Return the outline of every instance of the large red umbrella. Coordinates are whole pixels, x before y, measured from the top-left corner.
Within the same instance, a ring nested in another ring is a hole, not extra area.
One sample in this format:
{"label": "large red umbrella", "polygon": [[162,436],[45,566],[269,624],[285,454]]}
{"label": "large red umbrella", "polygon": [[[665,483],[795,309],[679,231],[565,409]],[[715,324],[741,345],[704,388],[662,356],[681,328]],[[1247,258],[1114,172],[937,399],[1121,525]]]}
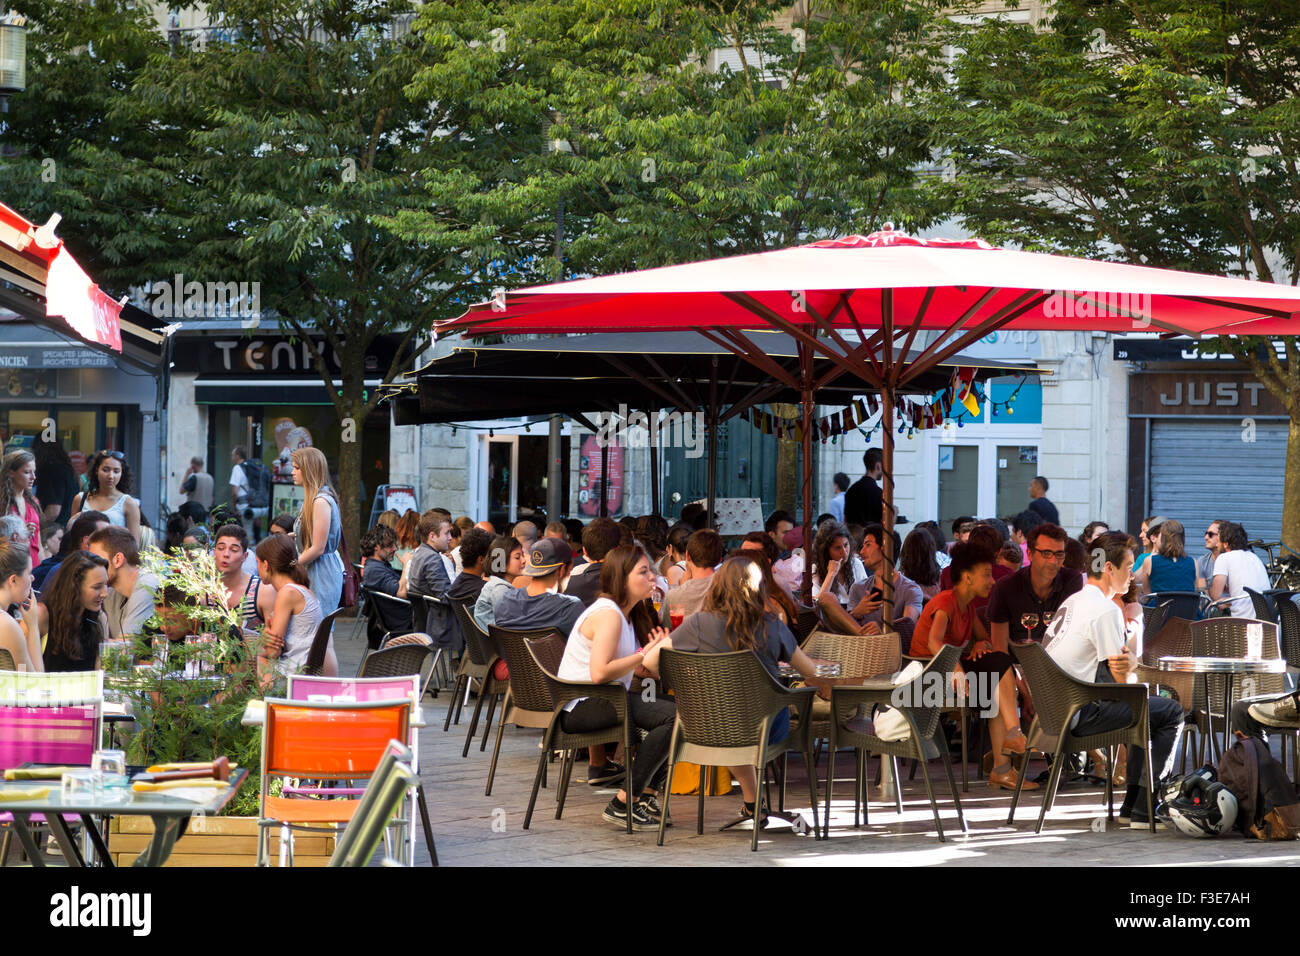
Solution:
{"label": "large red umbrella", "polygon": [[[812,539],[811,443],[814,398],[821,381],[813,373],[814,355],[833,361],[835,376],[848,371],[882,392],[885,528],[893,529],[893,400],[898,388],[997,329],[1129,331],[1143,329],[1187,336],[1294,333],[1300,326],[1300,288],[1171,270],[994,248],[980,240],[928,240],[907,236],[887,226],[883,232],[823,241],[781,250],[572,281],[509,292],[471,307],[463,316],[435,324],[435,334],[588,333],[694,329],[803,394],[803,494],[805,542]],[[802,350],[799,374],[773,364],[744,332],[773,327],[796,337]],[[908,356],[917,335],[927,329],[941,333],[907,362],[894,362],[897,347]],[[886,535],[886,551],[892,551],[892,535]]]}

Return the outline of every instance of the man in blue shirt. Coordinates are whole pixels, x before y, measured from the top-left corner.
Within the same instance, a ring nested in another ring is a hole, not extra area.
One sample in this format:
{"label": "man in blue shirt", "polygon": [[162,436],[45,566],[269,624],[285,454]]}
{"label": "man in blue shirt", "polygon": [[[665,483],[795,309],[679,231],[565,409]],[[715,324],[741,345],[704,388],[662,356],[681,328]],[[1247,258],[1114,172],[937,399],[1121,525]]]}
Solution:
{"label": "man in blue shirt", "polygon": [[523,573],[529,579],[526,587],[509,590],[502,596],[495,612],[495,622],[498,626],[514,630],[557,629],[567,638],[585,607],[580,599],[572,595],[558,593],[558,586],[572,565],[573,553],[566,541],[554,538],[544,538],[534,542],[528,550],[527,561]]}

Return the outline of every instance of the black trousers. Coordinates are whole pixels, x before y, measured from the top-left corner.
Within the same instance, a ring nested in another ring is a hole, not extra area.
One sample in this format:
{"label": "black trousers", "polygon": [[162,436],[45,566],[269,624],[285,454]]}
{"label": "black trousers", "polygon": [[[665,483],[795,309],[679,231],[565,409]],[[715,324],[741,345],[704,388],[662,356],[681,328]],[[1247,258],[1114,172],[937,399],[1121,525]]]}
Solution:
{"label": "black trousers", "polygon": [[[646,702],[639,693],[627,692],[627,702],[632,725],[647,733],[637,748],[636,757],[631,766],[631,780],[627,790],[630,800],[634,800],[649,786],[660,790],[666,776],[666,764],[676,712],[675,705],[671,700],[656,699]],[[595,698],[586,698],[561,717],[561,727],[567,733],[587,733],[615,726],[618,721],[614,708],[606,701]]]}
{"label": "black trousers", "polygon": [[[1181,704],[1171,699],[1152,695],[1148,700],[1150,728],[1152,743],[1152,766],[1158,782],[1169,773],[1177,743],[1183,727],[1184,716]],[[1098,734],[1132,725],[1134,719],[1130,706],[1118,701],[1101,701],[1084,707],[1079,713],[1079,720],[1072,732],[1079,736]],[[1128,756],[1127,778],[1130,785],[1141,784],[1145,762],[1142,748],[1130,746]]]}

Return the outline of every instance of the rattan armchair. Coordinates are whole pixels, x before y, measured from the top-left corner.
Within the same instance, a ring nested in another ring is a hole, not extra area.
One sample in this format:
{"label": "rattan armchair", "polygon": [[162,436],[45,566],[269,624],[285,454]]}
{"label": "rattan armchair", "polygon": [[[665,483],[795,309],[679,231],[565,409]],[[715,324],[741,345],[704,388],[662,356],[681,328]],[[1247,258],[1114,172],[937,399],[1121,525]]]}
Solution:
{"label": "rattan armchair", "polygon": [[1274,600],[1278,614],[1279,634],[1282,655],[1287,661],[1289,669],[1300,669],[1300,609],[1291,596],[1277,595]]}
{"label": "rattan armchair", "polygon": [[1157,605],[1147,605],[1143,607],[1143,638],[1144,644],[1156,636],[1171,617],[1173,608],[1173,601],[1169,600]]}
{"label": "rattan armchair", "polygon": [[[528,641],[560,633],[552,628],[523,631],[508,629],[493,625],[489,631],[509,669],[508,689],[504,701],[484,796],[490,796],[506,724],[544,732],[550,725],[554,712],[554,705],[546,675],[526,645]],[[543,656],[543,665],[554,671],[558,670],[560,659]],[[544,655],[554,654],[549,645],[541,651]]]}
{"label": "rattan armchair", "polygon": [[466,643],[466,651],[458,671],[456,687],[444,726],[445,732],[451,720],[453,707],[458,724],[462,707],[472,681],[478,681],[479,687],[475,708],[467,732],[461,757],[466,757],[471,743],[478,728],[484,702],[489,704],[480,750],[485,750],[497,704],[504,697],[509,684],[492,676],[495,665],[501,658],[495,642],[490,635],[482,631],[470,612],[469,605],[453,600],[452,605],[458,617]]}
{"label": "rattan armchair", "polygon": [[344,612],[346,608],[339,608],[322,619],[318,627],[305,664],[302,673],[313,676],[322,676],[335,619]]}
{"label": "rattan armchair", "polygon": [[[716,654],[690,653],[665,649],[660,652],[659,669],[665,684],[673,692],[677,710],[669,752],[669,780],[678,761],[697,763],[700,769],[697,833],[702,835],[705,785],[709,767],[753,765],[759,772],[751,850],[757,850],[759,823],[763,817],[763,780],[768,762],[792,750],[803,753],[807,766],[815,838],[817,827],[817,802],[816,779],[812,754],[812,721],[808,719],[814,692],[813,688],[785,689],[774,679],[754,652],[747,650]],[[799,721],[792,720],[790,733],[780,742],[768,743],[771,725],[787,706],[800,710]],[[663,846],[671,787],[665,789],[657,844]]]}
{"label": "rattan armchair", "polygon": [[[1149,690],[1145,684],[1088,683],[1078,680],[1061,669],[1039,644],[1012,644],[1012,652],[1023,671],[1035,704],[1035,728],[1054,741],[1051,751],[1053,759],[1035,832],[1041,832],[1046,813],[1053,803],[1063,768],[1070,753],[1107,747],[1110,764],[1115,762],[1115,748],[1121,745],[1142,747],[1146,766],[1147,817],[1152,834],[1156,828],[1151,794],[1156,784],[1152,765],[1148,700]],[[1075,734],[1071,726],[1076,713],[1089,704],[1108,700],[1127,703],[1134,717],[1127,727],[1102,733],[1082,736]],[[1022,768],[1008,817],[1008,826],[1013,823],[1025,776]],[[1113,775],[1106,774],[1107,818],[1113,819]]]}
{"label": "rattan armchair", "polygon": [[1250,597],[1255,618],[1261,620],[1277,624],[1277,613],[1270,598],[1266,595],[1249,588],[1243,588],[1244,592]]}
{"label": "rattan armchair", "polygon": [[1149,593],[1143,599],[1143,603],[1147,605],[1160,605],[1172,600],[1173,604],[1171,613],[1173,617],[1193,621],[1198,619],[1205,610],[1207,599],[1202,593],[1195,591],[1163,591]]}
{"label": "rattan armchair", "polygon": [[12,671],[16,670],[14,659],[8,650],[0,649],[0,671]]}
{"label": "rattan armchair", "polygon": [[407,599],[362,586],[359,591],[366,599],[363,613],[368,621],[367,638],[370,649],[376,649],[395,632],[403,630],[400,625],[394,628],[392,620],[412,622],[412,603]]}
{"label": "rattan armchair", "polygon": [[[891,680],[870,681],[860,687],[837,686],[832,689],[832,714],[830,744],[829,775],[833,778],[835,755],[839,747],[852,747],[855,751],[856,765],[853,825],[857,826],[858,810],[862,806],[864,823],[868,818],[868,802],[865,768],[866,753],[873,753],[893,761],[896,784],[899,788],[899,809],[901,813],[901,781],[898,777],[898,757],[912,758],[922,765],[928,763],[924,745],[928,742],[937,748],[942,759],[962,832],[967,830],[945,737],[940,720],[942,706],[924,706],[924,702],[932,697],[936,683],[946,698],[951,692],[953,675],[961,649],[948,644],[930,660],[922,673],[906,684],[895,686]],[[896,708],[906,719],[910,732],[907,740],[886,741],[876,736],[874,727],[860,713],[870,713],[874,705],[886,705]],[[927,769],[924,779],[940,841],[946,840],[932,783]],[[823,837],[829,836],[830,791],[823,817]]]}
{"label": "rattan armchair", "polygon": [[[553,703],[552,717],[543,735],[542,749],[522,829],[529,829],[538,794],[551,753],[558,750],[563,752],[557,795],[555,819],[561,819],[577,750],[607,744],[622,744],[631,769],[631,725],[626,690],[621,683],[601,684],[563,680],[555,675],[566,641],[555,631],[545,637],[526,641],[525,645],[533,661],[544,677]],[[606,701],[614,710],[617,722],[609,727],[586,733],[570,733],[563,730],[562,719],[567,703],[586,698],[595,698]],[[640,796],[627,790],[629,808]],[[627,832],[632,833],[632,815],[629,811],[626,823]]]}

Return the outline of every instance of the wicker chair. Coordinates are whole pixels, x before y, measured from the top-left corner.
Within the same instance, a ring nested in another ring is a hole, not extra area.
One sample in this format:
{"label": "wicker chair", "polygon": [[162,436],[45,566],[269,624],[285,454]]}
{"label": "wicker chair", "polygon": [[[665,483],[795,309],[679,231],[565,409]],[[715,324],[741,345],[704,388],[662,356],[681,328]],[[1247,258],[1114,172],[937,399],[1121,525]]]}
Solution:
{"label": "wicker chair", "polygon": [[1144,644],[1155,637],[1172,615],[1173,601],[1169,600],[1157,605],[1148,605],[1143,607],[1143,640]]}
{"label": "wicker chair", "polygon": [[377,649],[395,630],[391,622],[398,615],[412,616],[412,605],[410,600],[367,588],[363,586],[360,591],[366,598],[364,612],[367,619],[367,633],[368,643],[371,650]]}
{"label": "wicker chair", "polygon": [[[1209,728],[1204,680],[1192,673],[1177,673],[1159,670],[1157,661],[1164,656],[1193,657],[1206,655],[1204,633],[1200,623],[1172,616],[1155,635],[1144,635],[1143,650],[1136,669],[1136,679],[1153,687],[1159,686],[1169,689],[1185,711],[1185,728],[1180,747],[1180,760],[1183,770],[1187,771],[1189,758],[1195,756],[1198,765],[1204,762]],[[1191,729],[1196,730],[1197,742],[1193,742]]]}
{"label": "wicker chair", "polygon": [[[836,749],[849,746],[855,750],[856,766],[854,810],[854,824],[856,828],[859,805],[863,811],[863,821],[867,821],[869,799],[866,785],[865,758],[868,752],[893,760],[898,793],[898,810],[902,812],[901,783],[898,779],[898,757],[910,758],[926,764],[925,743],[931,742],[942,758],[962,832],[967,830],[940,718],[942,708],[900,704],[899,701],[921,701],[934,692],[925,693],[938,681],[945,690],[952,687],[952,676],[958,661],[960,648],[948,645],[931,658],[923,672],[907,684],[896,686],[889,680],[873,681],[861,687],[836,686],[832,690],[832,718],[830,744],[829,774],[833,776]],[[909,724],[910,734],[906,740],[886,741],[874,735],[874,727],[858,717],[860,711],[870,713],[872,705],[896,706]],[[940,841],[945,842],[945,837],[932,782],[927,770],[924,778]],[[823,817],[823,838],[829,835],[830,791]]]}
{"label": "wicker chair", "polygon": [[0,671],[14,671],[16,668],[13,658],[9,651],[0,648]]}
{"label": "wicker chair", "polygon": [[480,751],[485,750],[493,718],[498,701],[503,698],[508,688],[508,683],[491,676],[500,655],[492,638],[480,629],[470,613],[467,605],[453,600],[452,605],[460,621],[466,644],[466,651],[458,672],[457,683],[444,725],[444,732],[448,729],[454,708],[457,723],[471,681],[479,681],[479,690],[473,715],[467,731],[462,757],[466,757],[471,743],[478,727],[484,701],[490,701]]}
{"label": "wicker chair", "polygon": [[[543,734],[542,748],[523,825],[525,831],[529,828],[539,791],[551,753],[558,750],[563,752],[557,792],[556,819],[561,819],[577,750],[607,744],[622,743],[625,754],[630,755],[632,735],[626,688],[620,683],[601,684],[563,680],[554,675],[564,651],[565,640],[556,630],[545,637],[526,641],[525,646],[534,664],[543,675],[553,702],[552,716]],[[617,722],[609,727],[586,733],[569,733],[563,730],[561,721],[565,706],[572,701],[584,698],[597,698],[607,701],[614,710]],[[627,833],[632,833],[632,814],[628,812],[626,824]],[[628,790],[629,803],[637,798]]]}
{"label": "wicker chair", "polygon": [[[877,635],[846,635],[819,630],[814,632],[803,642],[802,650],[811,658],[836,662],[841,665],[841,679],[865,679],[893,673],[899,669],[901,658],[899,642],[893,633]],[[814,698],[810,714],[813,740],[817,743],[816,757],[820,751],[820,741],[829,740],[831,727],[831,702],[818,696]],[[828,790],[833,786],[829,774],[826,785]]]}
{"label": "wicker chair", "polygon": [[[1036,708],[1035,728],[1055,741],[1050,751],[1054,756],[1035,832],[1040,834],[1047,810],[1052,806],[1063,767],[1069,754],[1106,747],[1113,766],[1117,746],[1143,747],[1148,782],[1146,811],[1152,834],[1156,827],[1152,803],[1152,791],[1156,783],[1152,767],[1148,702],[1149,690],[1145,684],[1088,683],[1076,679],[1062,670],[1039,644],[1012,644],[1011,649],[1027,680]],[[1076,713],[1088,704],[1113,699],[1129,705],[1134,721],[1126,727],[1098,734],[1079,736],[1072,731],[1071,723]],[[1107,819],[1113,819],[1113,775],[1106,774]],[[1022,771],[1010,808],[1008,826],[1013,823],[1025,776]]]}
{"label": "wicker chair", "polygon": [[[785,707],[792,706],[801,711],[801,719],[809,712],[815,691],[811,688],[789,690],[779,685],[752,650],[707,654],[663,650],[660,654],[660,672],[666,685],[672,690],[678,710],[669,751],[669,779],[678,760],[700,764],[700,777],[697,834],[702,834],[705,784],[710,766],[754,765],[760,772],[751,848],[756,852],[763,809],[763,776],[769,761],[794,749],[803,753],[807,766],[815,838],[817,829],[817,798],[810,719],[791,720],[791,730],[785,739],[772,745],[767,741],[771,725]],[[663,846],[671,792],[670,786],[665,791],[657,845]]]}
{"label": "wicker chair", "polygon": [[1143,604],[1158,605],[1169,601],[1173,601],[1172,616],[1190,621],[1198,620],[1204,611],[1206,600],[1205,596],[1198,592],[1192,591],[1165,591],[1149,593],[1143,600]]}
{"label": "wicker chair", "polygon": [[1300,609],[1291,597],[1279,596],[1276,600],[1276,607],[1278,612],[1281,649],[1283,656],[1288,661],[1288,667],[1300,669]]}
{"label": "wicker chair", "polygon": [[822,624],[818,608],[799,605],[797,617],[794,627],[795,638],[801,643]]}
{"label": "wicker chair", "polygon": [[[553,644],[539,648],[536,658],[526,645],[529,640],[543,638],[558,631],[552,628],[524,631],[512,630],[493,625],[488,631],[509,667],[509,679],[484,796],[490,796],[506,724],[513,724],[517,727],[545,731],[550,725],[555,708],[544,668],[556,673],[562,656],[562,643],[559,657],[554,656]],[[543,786],[545,782],[545,767],[543,763]]]}
{"label": "wicker chair", "polygon": [[[370,654],[363,661],[357,677],[361,678],[403,676],[421,674],[425,661],[432,651],[431,644],[426,635],[405,635],[390,640],[386,646]],[[396,640],[404,643],[395,644]]]}
{"label": "wicker chair", "polygon": [[[1278,638],[1278,625],[1272,622],[1232,617],[1218,617],[1199,622],[1195,626],[1203,635],[1205,654],[1210,657],[1245,658],[1247,651],[1247,632],[1250,625],[1259,624],[1263,629],[1262,655],[1264,659],[1276,659],[1281,657]],[[1233,675],[1211,674],[1205,676],[1205,690],[1211,727],[1215,720],[1222,720],[1225,732],[1225,739],[1229,739],[1227,724],[1233,702],[1241,696],[1275,696],[1286,692],[1285,675],[1250,675],[1240,678]],[[1217,736],[1210,732],[1216,764],[1221,755]],[[1224,702],[1226,692],[1228,696],[1226,713],[1218,713]],[[1279,730],[1281,734],[1295,731]],[[1248,694],[1239,693],[1244,687]]]}
{"label": "wicker chair", "polygon": [[1248,588],[1244,588],[1245,593],[1251,598],[1255,619],[1277,624],[1277,613],[1271,599],[1266,595]]}
{"label": "wicker chair", "polygon": [[311,676],[321,676],[324,668],[334,620],[348,609],[340,608],[323,618],[319,625],[302,672]]}
{"label": "wicker chair", "polygon": [[[962,792],[969,792],[968,766],[969,762],[968,730],[972,719],[972,708],[964,704],[954,704],[953,706],[944,708],[944,712],[954,714],[957,719],[961,750],[961,768]],[[985,729],[982,719],[977,716],[974,719],[977,727],[976,738],[976,749],[982,756],[985,736]],[[904,653],[900,659],[904,665],[917,662],[928,666],[933,658],[919,657]],[[983,779],[983,764],[982,759],[977,764],[977,780]],[[916,767],[915,763],[911,772],[914,777]],[[959,659],[962,648],[958,648]]]}

